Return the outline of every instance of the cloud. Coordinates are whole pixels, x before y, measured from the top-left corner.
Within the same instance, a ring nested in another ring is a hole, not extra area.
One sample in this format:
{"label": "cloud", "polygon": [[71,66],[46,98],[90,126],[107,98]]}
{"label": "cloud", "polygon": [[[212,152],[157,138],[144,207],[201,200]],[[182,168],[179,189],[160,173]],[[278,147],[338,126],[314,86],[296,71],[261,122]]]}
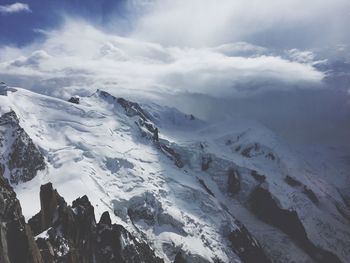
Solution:
{"label": "cloud", "polygon": [[0,5],[0,14],[9,14],[23,12],[31,12],[31,10],[28,4],[21,3],[17,3],[19,2],[8,5]]}
{"label": "cloud", "polygon": [[46,32],[46,40],[18,50],[7,48],[0,49],[0,54],[7,59],[0,62],[0,74],[7,77],[36,78],[36,88],[41,87],[48,83],[45,89],[57,92],[65,88],[82,86],[93,91],[100,87],[106,89],[143,94],[148,93],[164,93],[178,94],[182,93],[205,94],[216,97],[233,96],[243,96],[269,90],[283,90],[315,87],[320,84],[323,74],[314,68],[309,60],[298,61],[271,54],[264,48],[241,42],[209,48],[165,47],[157,43],[146,42],[126,37],[122,37],[103,32],[83,21],[67,20],[66,24],[60,29]]}
{"label": "cloud", "polygon": [[29,57],[20,57],[11,62],[9,66],[14,68],[21,67],[35,68],[38,69],[43,61],[51,58],[45,51],[41,50],[36,50],[38,51],[34,51]]}
{"label": "cloud", "polygon": [[254,45],[250,43],[244,42],[237,42],[233,43],[228,43],[212,48],[213,50],[224,54],[228,56],[252,56],[263,55],[268,53],[268,49],[261,46]]}
{"label": "cloud", "polygon": [[[243,117],[259,119],[291,134],[295,131],[305,131],[307,138],[315,138],[314,133],[321,133],[322,127],[334,127],[321,138],[337,138],[343,142],[345,137],[339,133],[350,131],[349,127],[342,124],[349,115],[348,79],[344,79],[346,95],[339,87],[337,80],[325,82],[325,71],[330,71],[326,63],[320,64],[316,46],[311,42],[307,41],[311,48],[299,47],[300,37],[306,38],[309,32],[325,31],[314,40],[323,39],[318,44],[332,56],[342,48],[341,57],[349,52],[345,45],[329,45],[328,37],[337,42],[341,39],[334,36],[334,32],[343,30],[344,25],[330,33],[328,27],[321,26],[323,19],[329,26],[338,24],[333,17],[344,1],[334,0],[334,7],[328,0],[320,1],[310,0],[315,6],[300,0],[279,2],[270,0],[264,1],[265,6],[258,1],[247,2],[222,0],[222,5],[210,0],[143,1],[141,6],[137,0],[133,0],[134,9],[132,30],[123,36],[117,35],[111,29],[110,25],[103,26],[74,18],[67,18],[60,28],[40,30],[43,39],[21,48],[5,46],[0,47],[0,79],[8,83],[66,99],[73,95],[88,95],[100,88],[119,96],[125,96],[140,101],[147,99],[172,106],[197,114],[202,117],[211,116],[214,120],[230,114],[238,114]],[[287,47],[283,49],[279,43],[283,39],[292,39]],[[273,42],[264,46],[259,40],[262,35]]]}
{"label": "cloud", "polygon": [[350,2],[346,0],[311,0],[307,1],[299,0],[286,0],[282,1],[276,0],[253,0],[249,1],[239,0],[223,0],[219,2],[214,0],[179,0],[175,1],[169,0],[134,0],[131,9],[142,9],[134,24],[134,37],[171,46],[189,46],[193,47],[214,46],[227,43],[244,41],[256,43],[271,47],[287,47],[291,48],[323,45],[328,42],[349,40],[350,33],[347,33],[347,26],[350,22]]}

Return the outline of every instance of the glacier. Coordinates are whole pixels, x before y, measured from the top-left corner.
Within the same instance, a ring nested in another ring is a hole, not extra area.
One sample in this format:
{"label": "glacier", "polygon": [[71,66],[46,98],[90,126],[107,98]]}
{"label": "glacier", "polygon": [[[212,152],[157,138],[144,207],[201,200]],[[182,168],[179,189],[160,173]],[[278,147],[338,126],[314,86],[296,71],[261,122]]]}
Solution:
{"label": "glacier", "polygon": [[[265,255],[273,262],[348,262],[350,258],[350,198],[346,188],[350,182],[346,175],[350,165],[344,164],[339,159],[329,164],[327,152],[312,155],[302,149],[297,149],[283,140],[279,136],[257,121],[237,118],[215,122],[208,122],[190,114],[185,114],[174,108],[146,102],[138,103],[119,98],[117,90],[112,94],[99,90],[87,96],[80,96],[76,104],[60,98],[45,95],[22,88],[2,85],[0,95],[0,116],[13,111],[18,118],[18,122],[46,162],[31,180],[11,181],[22,207],[24,216],[28,220],[40,210],[39,194],[41,185],[51,183],[69,204],[86,194],[95,209],[95,213],[98,218],[107,210],[113,223],[119,224],[141,240],[146,240],[160,258],[172,263],[180,252],[187,262],[251,262],[251,254]],[[8,163],[8,156],[1,151],[1,163]],[[8,173],[3,176],[10,178]]]}

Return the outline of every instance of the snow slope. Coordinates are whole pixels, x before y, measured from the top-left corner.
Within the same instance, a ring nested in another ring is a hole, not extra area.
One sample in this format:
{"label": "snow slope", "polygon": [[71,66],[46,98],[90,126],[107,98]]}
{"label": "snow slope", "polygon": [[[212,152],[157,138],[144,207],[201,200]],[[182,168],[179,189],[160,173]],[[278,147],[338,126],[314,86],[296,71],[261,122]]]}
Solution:
{"label": "snow slope", "polygon": [[[12,88],[6,95],[0,96],[1,113],[13,109],[19,118],[20,124],[45,156],[47,167],[32,180],[15,187],[25,215],[28,219],[39,211],[39,189],[41,184],[51,182],[68,203],[85,194],[94,206],[97,218],[106,210],[111,211],[113,221],[123,225],[130,231],[146,239],[152,244],[159,256],[169,262],[173,261],[178,250],[184,251],[190,258],[191,262],[241,262],[226,235],[237,227],[236,218],[242,222],[261,244],[270,258],[275,262],[311,262],[315,260],[283,231],[257,218],[250,209],[250,195],[258,185],[267,188],[283,209],[296,211],[306,231],[308,238],[317,246],[332,252],[343,262],[350,261],[350,233],[349,208],[329,177],[320,175],[312,161],[308,162],[270,131],[256,122],[238,119],[212,124],[182,113],[175,109],[153,104],[140,105],[150,121],[159,128],[159,139],[180,154],[184,166],[180,168],[143,133],[139,123],[140,116],[128,116],[122,106],[114,101],[111,96],[104,96],[97,92],[88,97],[80,97],[80,104],[74,104],[19,88]],[[228,172],[232,168],[238,175],[240,189],[234,194],[228,187]],[[285,181],[287,176],[296,180],[297,185],[292,186]]]}

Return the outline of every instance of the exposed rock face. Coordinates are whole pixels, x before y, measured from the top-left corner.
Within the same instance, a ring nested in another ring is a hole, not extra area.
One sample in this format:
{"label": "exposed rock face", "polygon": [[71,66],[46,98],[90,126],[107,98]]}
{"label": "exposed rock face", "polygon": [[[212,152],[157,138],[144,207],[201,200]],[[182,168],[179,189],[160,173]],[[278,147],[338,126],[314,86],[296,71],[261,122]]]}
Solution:
{"label": "exposed rock face", "polygon": [[311,189],[306,186],[303,187],[303,192],[313,203],[317,205],[319,202],[319,201],[316,195]]}
{"label": "exposed rock face", "polygon": [[7,96],[8,91],[12,92],[16,92],[17,90],[13,88],[7,86],[4,82],[0,82],[0,95],[5,96]]}
{"label": "exposed rock face", "polygon": [[184,167],[184,164],[182,160],[181,159],[181,155],[174,150],[174,149],[169,146],[165,144],[161,143],[160,146],[161,151],[171,159],[173,159],[176,166],[180,168]]}
{"label": "exposed rock face", "polygon": [[0,160],[3,172],[12,184],[18,184],[20,181],[25,182],[34,178],[38,171],[42,170],[46,167],[43,155],[41,153],[34,144],[32,140],[19,124],[19,121],[15,112],[11,111],[2,115],[0,118]]}
{"label": "exposed rock face", "polygon": [[77,262],[81,263],[90,262],[128,262],[132,263],[143,262],[150,262],[155,263],[164,261],[155,255],[153,250],[145,243],[138,240],[133,236],[121,225],[111,224],[111,220],[107,211],[101,217],[99,223],[95,222],[94,209],[86,196],[77,199],[73,202],[72,206],[68,206],[62,197],[53,188],[51,183],[41,186],[40,198],[41,200],[41,211],[30,220],[29,224],[36,235],[46,231],[38,237],[37,243],[46,262],[69,262],[73,263]]}
{"label": "exposed rock face", "polygon": [[251,208],[254,213],[262,220],[280,229],[288,235],[294,240],[296,244],[311,256],[315,261],[324,263],[335,262],[341,262],[337,256],[330,252],[320,248],[314,245],[309,239],[306,232],[304,227],[297,214],[296,211],[288,210],[281,208],[268,190],[261,186],[258,186],[252,194],[251,199]]}
{"label": "exposed rock face", "polygon": [[214,193],[208,188],[204,181],[205,180],[203,180],[199,178],[197,178],[199,183],[200,183],[202,187],[206,190],[207,193],[214,197],[215,197]]}
{"label": "exposed rock face", "polygon": [[178,252],[176,255],[174,262],[175,263],[187,263],[187,262],[183,256],[181,252]]}
{"label": "exposed rock face", "polygon": [[319,201],[317,196],[316,195],[310,188],[303,184],[301,182],[294,178],[290,176],[286,176],[285,179],[286,182],[291,186],[295,188],[300,188],[300,191],[306,195],[315,205],[318,205]]}
{"label": "exposed rock face", "polygon": [[202,162],[201,167],[202,171],[207,171],[209,168],[211,161],[212,163],[212,158],[209,156],[203,156],[202,158]]}
{"label": "exposed rock face", "polygon": [[68,101],[68,102],[76,104],[79,104],[80,102],[80,98],[78,97],[71,97]]}
{"label": "exposed rock face", "polygon": [[[124,109],[127,115],[132,117],[138,115],[142,120],[147,121],[148,119],[147,115],[143,110],[138,103],[132,102],[127,100],[123,98],[118,98],[117,101]],[[102,94],[112,96],[106,92],[105,92]]]}
{"label": "exposed rock face", "polygon": [[240,177],[238,173],[238,172],[231,168],[228,172],[228,191],[233,194],[237,193],[240,189]]}
{"label": "exposed rock face", "polygon": [[34,240],[31,229],[25,222],[20,205],[15,193],[7,180],[0,175],[0,263],[43,263],[43,261],[38,248]]}
{"label": "exposed rock face", "polygon": [[243,145],[238,145],[235,150],[236,152],[240,152],[242,156],[247,157],[245,158],[250,158],[259,156],[263,156],[267,159],[274,161],[277,159],[278,159],[271,149],[265,146],[258,143],[249,143],[251,144]]}
{"label": "exposed rock face", "polygon": [[301,182],[294,178],[288,175],[288,176],[285,177],[285,181],[291,186],[294,187],[301,186],[302,184]]}
{"label": "exposed rock face", "polygon": [[248,263],[252,262],[269,263],[270,261],[264,252],[260,245],[252,236],[249,232],[241,223],[237,221],[236,223],[240,228],[235,230],[230,233],[229,238],[230,241],[234,250],[241,259],[244,262]]}
{"label": "exposed rock face", "polygon": [[142,136],[148,138],[153,141],[154,145],[163,153],[168,157],[173,160],[176,166],[180,168],[184,167],[184,164],[182,160],[181,156],[171,145],[168,141],[159,138],[159,130],[153,122],[150,114],[143,110],[141,106],[137,103],[129,101],[123,98],[117,98],[106,92],[105,91],[97,90],[97,94],[101,97],[109,100],[120,105],[124,110],[126,115],[130,117],[135,117],[136,115],[140,119],[136,122],[141,132]]}
{"label": "exposed rock face", "polygon": [[266,176],[264,175],[259,174],[257,171],[253,170],[251,171],[251,175],[257,182],[261,183],[265,181],[266,180]]}
{"label": "exposed rock face", "polygon": [[57,191],[52,188],[52,184],[49,183],[40,187],[40,199],[41,211],[28,221],[29,225],[30,225],[35,235],[36,235],[48,229],[53,223],[54,216],[57,211],[57,216],[60,217],[60,213],[63,207],[67,206],[63,198],[58,195]]}

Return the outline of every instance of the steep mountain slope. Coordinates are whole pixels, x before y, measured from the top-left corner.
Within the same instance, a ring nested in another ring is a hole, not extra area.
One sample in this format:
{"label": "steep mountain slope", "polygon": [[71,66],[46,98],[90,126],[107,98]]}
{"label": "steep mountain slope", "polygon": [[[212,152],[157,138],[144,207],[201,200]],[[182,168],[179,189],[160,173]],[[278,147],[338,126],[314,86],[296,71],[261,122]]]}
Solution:
{"label": "steep mountain slope", "polygon": [[7,180],[0,173],[0,263],[36,263],[63,262],[80,263],[89,262],[142,263],[160,263],[164,261],[154,255],[154,251],[144,242],[140,241],[134,237],[121,225],[112,224],[108,212],[104,212],[98,224],[95,220],[94,209],[86,196],[81,197],[74,201],[72,207],[68,206],[62,197],[52,187],[51,183],[41,186],[40,197],[41,209],[39,213],[29,220],[29,225],[25,222],[20,205],[15,193]]}
{"label": "steep mountain slope", "polygon": [[13,110],[18,115],[20,124],[45,157],[47,169],[38,172],[36,177],[15,187],[27,218],[31,217],[40,210],[38,196],[40,185],[49,181],[69,203],[79,197],[87,195],[99,218],[106,210],[110,212],[112,222],[121,224],[134,235],[148,241],[155,250],[158,256],[168,262],[182,258],[190,262],[256,262],[256,258],[280,262],[347,262],[350,257],[350,234],[349,211],[346,200],[329,181],[319,176],[270,131],[256,123],[245,120],[233,120],[225,123],[211,124],[173,109],[152,104],[142,105],[99,91],[89,97],[81,97],[75,104],[18,88],[6,89],[7,96],[0,96],[1,114]]}

